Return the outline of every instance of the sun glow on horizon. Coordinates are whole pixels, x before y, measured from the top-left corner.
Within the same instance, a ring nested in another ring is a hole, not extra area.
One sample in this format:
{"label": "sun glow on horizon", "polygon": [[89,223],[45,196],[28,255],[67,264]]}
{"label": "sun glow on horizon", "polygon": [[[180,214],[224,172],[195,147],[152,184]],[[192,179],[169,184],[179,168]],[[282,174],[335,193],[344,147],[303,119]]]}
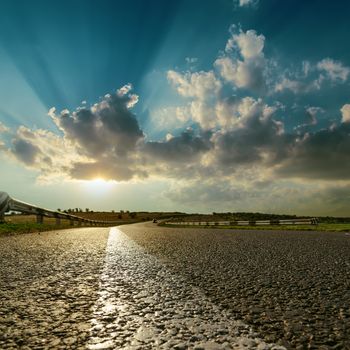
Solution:
{"label": "sun glow on horizon", "polygon": [[81,182],[85,190],[92,193],[97,194],[104,194],[110,190],[117,185],[117,181],[111,180],[106,180],[102,178],[98,177],[91,180],[86,180]]}

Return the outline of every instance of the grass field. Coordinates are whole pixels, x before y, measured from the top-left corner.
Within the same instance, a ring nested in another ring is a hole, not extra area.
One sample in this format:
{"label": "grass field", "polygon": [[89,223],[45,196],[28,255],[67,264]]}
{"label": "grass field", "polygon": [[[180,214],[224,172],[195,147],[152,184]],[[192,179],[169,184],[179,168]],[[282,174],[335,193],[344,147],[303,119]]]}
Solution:
{"label": "grass field", "polygon": [[[70,224],[69,220],[61,220],[61,225],[56,225],[56,220],[53,218],[44,218],[44,224],[36,224],[36,215],[11,215],[5,217],[5,223],[0,223],[0,234],[10,234],[36,232],[41,232],[50,230],[54,230],[72,228]],[[317,225],[288,225],[248,226],[201,226],[195,225],[191,226],[183,225],[167,225],[161,224],[161,226],[181,228],[204,228],[208,229],[212,228],[244,230],[275,230],[308,231],[348,232],[350,232],[350,223],[321,223]],[[117,221],[117,225],[127,224],[131,223],[151,220],[155,218],[159,219],[166,214],[162,213],[140,212],[134,217],[127,213],[119,214],[120,213],[104,212],[94,212],[90,213],[73,213],[78,216],[94,220],[113,221]],[[77,227],[77,223],[75,221],[75,227]]]}
{"label": "grass field", "polygon": [[[56,219],[44,217],[44,222],[41,224],[36,223],[36,215],[10,215],[5,217],[5,222],[0,224],[0,234],[9,234],[37,232],[42,232],[51,230],[55,230],[71,228],[70,221],[68,220],[61,219],[61,224],[59,225],[56,224]],[[120,219],[115,215],[105,215],[105,213],[92,213],[88,216],[89,213],[82,213],[86,215],[75,215],[93,220],[113,221],[117,221],[119,225],[131,223],[141,221],[139,220],[125,217]],[[78,227],[78,223],[74,221],[74,227]],[[112,214],[111,212],[106,214]]]}
{"label": "grass field", "polygon": [[170,227],[177,228],[181,227],[182,228],[204,228],[209,229],[211,228],[245,230],[277,230],[300,231],[316,231],[339,232],[350,232],[350,224],[331,224],[321,223],[317,225],[268,225],[258,226],[260,225],[252,226],[248,225],[226,226],[209,226],[187,225],[178,225],[160,224],[160,226]]}
{"label": "grass field", "polygon": [[24,222],[22,223],[1,223],[0,226],[0,234],[15,234],[22,233],[41,232],[60,229],[70,228],[71,226],[68,224],[62,224],[59,226],[54,225],[50,224],[38,224],[33,222],[29,223]]}

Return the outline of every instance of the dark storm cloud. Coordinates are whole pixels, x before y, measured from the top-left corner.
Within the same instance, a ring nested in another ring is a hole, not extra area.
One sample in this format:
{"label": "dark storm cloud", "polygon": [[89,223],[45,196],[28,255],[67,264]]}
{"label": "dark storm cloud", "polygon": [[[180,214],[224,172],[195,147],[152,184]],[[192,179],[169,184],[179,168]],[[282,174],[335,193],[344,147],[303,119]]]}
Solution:
{"label": "dark storm cloud", "polygon": [[79,108],[71,114],[68,110],[62,111],[60,115],[56,115],[54,108],[49,112],[58,127],[63,131],[65,139],[76,146],[78,153],[86,157],[86,161],[71,162],[69,173],[71,177],[79,179],[90,179],[98,177],[119,180],[128,180],[137,175],[142,173],[135,164],[135,157],[137,157],[137,148],[138,144],[143,142],[144,136],[136,118],[131,109],[137,101],[137,96],[130,93],[131,85],[126,85],[112,95],[107,95],[98,103],[89,108],[85,107]]}
{"label": "dark storm cloud", "polygon": [[198,157],[204,153],[209,151],[211,147],[210,141],[209,140],[210,134],[206,133],[200,136],[196,136],[192,130],[188,129],[181,133],[181,136],[173,137],[164,142],[147,142],[144,149],[146,155],[154,159],[167,163],[183,163],[198,160]]}
{"label": "dark storm cloud", "polygon": [[276,173],[281,177],[291,177],[312,179],[335,180],[349,180],[350,168],[350,123],[343,123],[338,126],[318,131],[313,133],[307,134],[301,139],[297,139],[287,157],[278,167]]}
{"label": "dark storm cloud", "polygon": [[79,146],[84,154],[93,158],[107,153],[113,156],[123,155],[135,149],[137,142],[143,139],[143,135],[135,116],[129,108],[136,102],[135,95],[128,94],[129,87],[122,87],[117,94],[111,95],[106,95],[101,101],[90,108],[81,108],[72,113],[66,110],[62,111],[60,116],[52,115],[58,127],[65,133],[66,138]]}
{"label": "dark storm cloud", "polygon": [[12,153],[15,158],[20,161],[29,166],[31,166],[35,164],[36,159],[39,154],[41,154],[41,150],[30,142],[26,140],[18,138],[13,140],[12,145],[13,143]]}
{"label": "dark storm cloud", "polygon": [[244,99],[242,110],[243,108],[238,126],[230,130],[221,130],[214,134],[212,140],[214,144],[214,158],[219,167],[230,169],[244,165],[263,163],[275,163],[285,156],[292,138],[284,133],[283,124],[277,121],[272,118],[273,112],[269,107],[265,105],[260,101],[256,101],[252,99]]}

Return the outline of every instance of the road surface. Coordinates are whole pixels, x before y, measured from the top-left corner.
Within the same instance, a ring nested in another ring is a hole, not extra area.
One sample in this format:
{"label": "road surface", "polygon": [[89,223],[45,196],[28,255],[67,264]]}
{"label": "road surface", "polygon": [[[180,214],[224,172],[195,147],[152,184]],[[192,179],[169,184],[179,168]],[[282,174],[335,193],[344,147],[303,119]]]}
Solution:
{"label": "road surface", "polygon": [[162,228],[150,223],[107,228],[79,228],[46,233],[0,237],[0,349],[231,349],[350,349],[350,236],[340,233],[308,233],[195,229]]}

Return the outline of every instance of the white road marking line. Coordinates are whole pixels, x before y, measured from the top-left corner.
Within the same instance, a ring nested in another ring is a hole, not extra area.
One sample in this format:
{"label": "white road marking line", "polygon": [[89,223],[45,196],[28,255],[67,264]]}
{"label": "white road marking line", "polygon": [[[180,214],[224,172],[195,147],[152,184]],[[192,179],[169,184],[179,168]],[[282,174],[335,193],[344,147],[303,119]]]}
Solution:
{"label": "white road marking line", "polygon": [[168,349],[173,348],[177,345],[186,349],[200,348],[207,349],[285,349],[284,347],[264,342],[249,326],[240,321],[235,320],[228,311],[223,310],[209,300],[199,289],[188,285],[185,279],[172,273],[169,269],[156,258],[148,253],[117,228],[111,228],[106,249],[105,264],[101,275],[98,299],[95,306],[91,330],[91,339],[88,346],[89,350],[114,348],[131,349]]}

